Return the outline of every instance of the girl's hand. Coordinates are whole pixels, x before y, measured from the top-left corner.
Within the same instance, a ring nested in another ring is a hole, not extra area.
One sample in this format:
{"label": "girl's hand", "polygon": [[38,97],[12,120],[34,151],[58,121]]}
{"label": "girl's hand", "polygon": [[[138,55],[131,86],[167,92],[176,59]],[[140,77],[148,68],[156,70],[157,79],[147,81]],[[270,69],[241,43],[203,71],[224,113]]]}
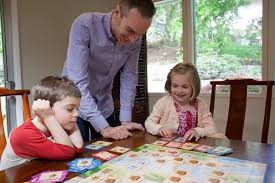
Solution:
{"label": "girl's hand", "polygon": [[167,128],[163,127],[161,127],[158,132],[158,136],[159,135],[163,137],[172,137],[173,134],[171,130]]}
{"label": "girl's hand", "polygon": [[53,115],[53,111],[50,105],[50,102],[47,100],[43,100],[39,99],[34,101],[32,107],[34,114],[42,119],[44,119],[48,117]]}
{"label": "girl's hand", "polygon": [[198,141],[200,137],[198,133],[195,131],[197,130],[191,129],[185,133],[184,137],[185,141],[189,141],[194,137],[196,141]]}

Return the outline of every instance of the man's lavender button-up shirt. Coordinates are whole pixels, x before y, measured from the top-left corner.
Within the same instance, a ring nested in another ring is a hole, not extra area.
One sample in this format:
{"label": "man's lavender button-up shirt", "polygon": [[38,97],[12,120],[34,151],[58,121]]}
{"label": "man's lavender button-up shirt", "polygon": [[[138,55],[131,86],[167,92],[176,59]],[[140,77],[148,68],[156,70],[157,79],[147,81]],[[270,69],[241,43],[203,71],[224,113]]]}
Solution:
{"label": "man's lavender button-up shirt", "polygon": [[68,76],[68,78],[74,81],[81,91],[82,96],[79,108],[79,116],[85,120],[89,121],[95,129],[98,132],[109,125],[105,119],[113,113],[114,109],[112,94],[113,79],[118,71],[122,69],[120,81],[120,121],[131,121],[131,114],[135,99],[137,79],[137,63],[141,42],[140,38],[138,41],[124,45],[119,44],[112,35],[111,30],[111,13],[106,14],[102,13],[86,13],[79,16],[72,25],[66,61],[63,68],[62,75]]}

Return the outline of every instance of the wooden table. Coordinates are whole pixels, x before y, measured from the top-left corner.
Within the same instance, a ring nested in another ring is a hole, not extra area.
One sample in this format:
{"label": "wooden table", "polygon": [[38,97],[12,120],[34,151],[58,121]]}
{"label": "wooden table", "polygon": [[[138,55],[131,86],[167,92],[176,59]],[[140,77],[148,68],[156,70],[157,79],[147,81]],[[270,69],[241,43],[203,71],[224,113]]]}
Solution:
{"label": "wooden table", "polygon": [[[220,146],[230,147],[234,149],[234,153],[226,156],[231,157],[239,158],[245,160],[260,162],[268,164],[268,169],[267,173],[266,182],[275,182],[275,144],[263,144],[255,142],[247,142],[235,140],[229,140],[206,138],[202,138],[198,143],[215,146],[222,145]],[[61,161],[39,160],[33,160],[26,163],[0,172],[0,182],[20,182],[29,181],[31,178],[31,176],[46,170],[63,170],[68,169],[67,163],[70,161]],[[140,132],[136,131],[138,132],[134,132],[132,137],[124,140],[115,141],[112,145],[108,146],[101,150],[105,150],[117,145],[131,148],[135,148],[146,143],[151,143],[158,139],[158,137],[150,135],[145,132]],[[96,151],[87,150],[81,155],[78,157],[90,157],[90,153]],[[77,175],[77,173],[69,173],[67,180]],[[112,141],[111,139],[107,141]]]}

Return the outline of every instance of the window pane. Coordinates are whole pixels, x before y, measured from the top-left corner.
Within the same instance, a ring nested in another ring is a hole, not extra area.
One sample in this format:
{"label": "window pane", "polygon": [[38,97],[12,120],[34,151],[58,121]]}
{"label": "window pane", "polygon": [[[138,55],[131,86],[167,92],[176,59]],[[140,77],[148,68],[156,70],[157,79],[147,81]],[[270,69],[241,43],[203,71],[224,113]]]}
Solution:
{"label": "window pane", "polygon": [[202,82],[202,91],[209,92],[209,81],[212,80],[230,78],[247,78],[262,79],[262,4],[262,0],[240,0],[220,1],[196,0],[195,2],[196,52],[196,63]]}
{"label": "window pane", "polygon": [[157,10],[153,20],[152,24],[147,33],[147,52],[148,62],[147,66],[148,72],[148,92],[164,92],[164,86],[166,79],[167,74],[172,67],[177,63],[182,62],[183,58],[182,41],[182,0],[165,0],[167,1],[162,1],[155,4]]}

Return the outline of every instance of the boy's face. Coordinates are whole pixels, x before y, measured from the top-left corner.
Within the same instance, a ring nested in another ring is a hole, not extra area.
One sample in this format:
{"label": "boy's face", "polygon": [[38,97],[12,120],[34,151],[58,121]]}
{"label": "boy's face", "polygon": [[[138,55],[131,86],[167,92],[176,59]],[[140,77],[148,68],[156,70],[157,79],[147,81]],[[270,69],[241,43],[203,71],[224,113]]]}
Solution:
{"label": "boy's face", "polygon": [[137,39],[141,38],[143,34],[145,34],[149,27],[150,27],[152,19],[151,18],[143,17],[136,8],[133,8],[128,11],[127,15],[122,16],[122,12],[119,6],[119,4],[113,11],[112,22],[112,26],[111,28],[114,35],[117,39],[119,43],[124,44],[131,42],[135,42]]}
{"label": "boy's face", "polygon": [[57,120],[60,124],[65,130],[71,130],[76,124],[76,122],[78,114],[77,109],[80,103],[80,99],[75,97],[67,97],[59,101],[55,102],[52,108],[52,109]]}

